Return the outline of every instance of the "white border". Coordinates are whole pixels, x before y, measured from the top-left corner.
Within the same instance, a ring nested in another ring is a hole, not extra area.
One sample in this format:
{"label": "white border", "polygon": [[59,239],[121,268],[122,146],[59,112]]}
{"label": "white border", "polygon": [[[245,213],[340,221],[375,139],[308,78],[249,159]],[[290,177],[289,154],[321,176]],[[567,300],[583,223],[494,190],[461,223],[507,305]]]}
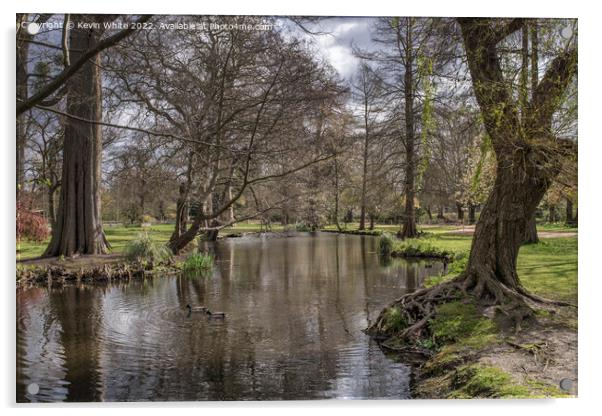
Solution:
{"label": "white border", "polygon": [[[600,189],[602,142],[599,132],[601,85],[600,76],[600,26],[602,22],[593,1],[541,1],[509,0],[494,2],[458,0],[402,1],[366,1],[361,2],[314,0],[293,1],[223,1],[206,3],[202,1],[150,0],[143,1],[105,0],[97,2],[70,0],[30,0],[17,3],[6,1],[2,3],[2,64],[0,78],[3,88],[0,114],[3,131],[0,156],[3,168],[0,192],[2,199],[0,218],[4,236],[0,248],[3,270],[0,290],[3,310],[1,353],[0,405],[8,407],[9,414],[43,413],[48,416],[83,413],[95,415],[110,409],[116,415],[125,415],[135,407],[142,407],[146,414],[164,416],[166,407],[178,412],[244,412],[251,415],[280,414],[284,411],[287,415],[339,411],[351,414],[365,415],[369,412],[435,412],[446,415],[497,414],[507,416],[518,411],[530,411],[564,415],[585,412],[597,405],[600,369],[600,298],[602,291],[600,267],[600,250],[602,193]],[[580,134],[579,169],[579,218],[580,222],[579,249],[579,398],[562,400],[456,401],[410,401],[402,402],[348,401],[196,403],[54,405],[39,407],[14,405],[15,389],[15,375],[14,216],[15,134],[14,108],[15,82],[14,16],[16,12],[61,12],[65,11],[95,13],[224,14],[334,15],[359,16],[372,15],[578,17],[579,21],[579,130]]]}

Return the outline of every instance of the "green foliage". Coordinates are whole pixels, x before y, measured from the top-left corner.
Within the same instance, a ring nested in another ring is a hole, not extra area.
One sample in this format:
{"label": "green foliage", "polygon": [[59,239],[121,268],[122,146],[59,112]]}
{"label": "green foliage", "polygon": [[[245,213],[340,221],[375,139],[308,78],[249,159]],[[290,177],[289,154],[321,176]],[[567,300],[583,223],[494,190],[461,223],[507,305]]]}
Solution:
{"label": "green foliage", "polygon": [[143,223],[147,223],[151,224],[156,222],[156,219],[150,215],[146,214],[143,214],[141,220]]}
{"label": "green foliage", "polygon": [[385,328],[384,326],[385,331],[397,332],[403,330],[407,325],[407,324],[400,308],[398,307],[389,307],[385,313]]}
{"label": "green foliage", "polygon": [[478,365],[463,366],[456,372],[452,381],[452,387],[456,389],[450,394],[450,398],[524,398],[530,396],[530,392],[527,387],[517,384],[509,374],[498,368],[494,367]]}
{"label": "green foliage", "polygon": [[395,246],[393,252],[399,255],[409,257],[429,257],[450,259],[450,260],[454,258],[454,252],[443,248],[436,244],[435,240],[426,238],[419,238],[415,239],[408,239],[398,242]]}
{"label": "green foliage", "polygon": [[474,304],[455,301],[442,304],[437,309],[437,314],[429,323],[429,327],[432,333],[434,339],[439,345],[453,343],[458,343],[473,347],[481,347],[489,343],[497,341],[497,328],[494,322],[490,319],[481,315]]}
{"label": "green foliage", "polygon": [[380,255],[384,257],[390,257],[392,252],[394,241],[393,237],[387,233],[383,233],[378,240],[378,245],[377,250]]}
{"label": "green foliage", "polygon": [[165,245],[155,241],[146,233],[140,233],[136,239],[128,242],[125,246],[124,251],[124,255],[129,261],[144,262],[151,262],[155,264],[161,263],[170,259],[172,254],[168,247]]}
{"label": "green foliage", "polygon": [[295,226],[296,231],[301,232],[308,232],[312,231],[311,227],[308,225],[304,223],[296,223]]}
{"label": "green foliage", "polygon": [[429,137],[429,133],[433,131],[436,127],[433,115],[433,103],[432,105],[433,88],[431,78],[433,70],[433,61],[429,56],[422,55],[418,57],[418,69],[420,77],[422,81],[422,87],[424,95],[422,117],[421,140],[422,155],[418,167],[416,185],[419,191],[422,184],[423,176],[428,168],[431,157],[431,151]]}
{"label": "green foliage", "polygon": [[212,256],[208,254],[202,253],[192,253],[185,259],[181,266],[182,271],[185,275],[192,276],[204,275],[208,272],[212,270],[214,261]]}

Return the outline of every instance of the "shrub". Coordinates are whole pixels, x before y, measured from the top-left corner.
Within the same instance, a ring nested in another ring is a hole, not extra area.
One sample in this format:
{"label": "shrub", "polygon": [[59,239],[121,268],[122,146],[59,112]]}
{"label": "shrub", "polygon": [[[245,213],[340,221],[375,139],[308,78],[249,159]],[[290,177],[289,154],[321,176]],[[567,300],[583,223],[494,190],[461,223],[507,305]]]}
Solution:
{"label": "shrub", "polygon": [[16,235],[17,241],[26,240],[37,242],[41,242],[45,240],[49,237],[49,229],[47,220],[43,216],[28,209],[25,207],[29,204],[22,200],[17,202],[16,219]]}
{"label": "shrub", "polygon": [[213,266],[213,259],[211,255],[203,253],[193,253],[187,256],[182,265],[182,271],[187,275],[197,275],[204,274],[212,270]]}
{"label": "shrub", "polygon": [[145,214],[143,215],[142,216],[142,220],[141,218],[142,223],[147,223],[152,224],[156,222],[156,219],[150,215],[146,214]]}
{"label": "shrub", "polygon": [[295,225],[296,231],[301,232],[308,232],[312,231],[311,227],[308,225],[304,223],[298,223]]}
{"label": "shrub", "polygon": [[124,254],[127,259],[131,261],[159,263],[169,260],[171,258],[172,254],[168,247],[163,244],[154,241],[149,237],[147,233],[140,233],[137,239],[131,241],[126,244],[124,250]]}
{"label": "shrub", "polygon": [[385,313],[385,330],[388,331],[396,332],[400,331],[405,328],[407,324],[400,308],[396,306],[387,309]]}
{"label": "shrub", "polygon": [[455,253],[438,247],[435,243],[428,239],[408,239],[399,243],[395,248],[395,252],[400,255],[410,257],[422,257],[445,258],[453,261]]}
{"label": "shrub", "polygon": [[378,247],[377,249],[379,254],[384,257],[390,257],[392,252],[394,241],[393,237],[387,233],[383,233],[378,240]]}

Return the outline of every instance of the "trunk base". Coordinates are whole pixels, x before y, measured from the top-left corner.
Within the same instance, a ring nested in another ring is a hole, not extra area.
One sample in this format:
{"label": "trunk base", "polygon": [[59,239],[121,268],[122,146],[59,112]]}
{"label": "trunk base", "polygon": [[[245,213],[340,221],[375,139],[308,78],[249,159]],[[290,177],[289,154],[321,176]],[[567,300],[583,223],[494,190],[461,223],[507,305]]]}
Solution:
{"label": "trunk base", "polygon": [[[520,286],[512,288],[505,285],[498,280],[493,273],[479,273],[466,271],[452,280],[430,288],[424,288],[412,293],[404,295],[387,306],[380,314],[376,321],[367,329],[367,333],[373,336],[388,338],[394,337],[408,343],[412,343],[421,338],[428,337],[429,333],[428,323],[436,314],[438,306],[447,302],[465,299],[472,299],[482,308],[493,308],[495,313],[510,325],[514,327],[515,332],[519,332],[523,321],[534,318],[536,309],[548,309],[554,306],[576,306],[570,303],[548,300],[528,292]],[[388,312],[390,308],[398,308],[404,316],[404,320],[407,324],[405,328],[398,332],[391,329],[388,323]]]}

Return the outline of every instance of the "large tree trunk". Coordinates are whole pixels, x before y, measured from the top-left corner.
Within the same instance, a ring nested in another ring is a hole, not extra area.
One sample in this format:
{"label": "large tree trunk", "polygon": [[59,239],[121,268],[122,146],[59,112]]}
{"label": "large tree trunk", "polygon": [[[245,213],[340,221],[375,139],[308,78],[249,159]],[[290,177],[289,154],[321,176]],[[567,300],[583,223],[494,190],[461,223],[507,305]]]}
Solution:
{"label": "large tree trunk", "polygon": [[200,219],[200,216],[197,216],[194,220],[189,228],[179,235],[172,234],[172,235],[167,245],[174,254],[178,254],[182,250],[198,235],[202,225],[203,220]]}
{"label": "large tree trunk", "polygon": [[334,159],[334,168],[335,190],[335,195],[334,218],[334,222],[338,231],[341,231],[341,227],[339,221],[339,198],[340,200],[339,191],[339,182],[338,161],[336,157]]}
{"label": "large tree trunk", "polygon": [[468,209],[468,220],[469,224],[473,225],[476,221],[476,207],[474,204],[470,203],[469,202]]}
{"label": "large tree trunk", "polygon": [[[573,143],[555,138],[551,130],[552,118],[562,99],[568,85],[576,71],[577,50],[572,46],[552,60],[542,80],[537,86],[524,118],[520,121],[518,108],[502,72],[497,44],[502,40],[523,27],[524,19],[512,19],[496,26],[489,19],[473,18],[458,18],[462,34],[475,95],[496,156],[497,163],[495,183],[477,223],[466,270],[453,280],[406,295],[394,302],[404,312],[404,320],[409,325],[396,338],[402,339],[420,335],[437,309],[437,304],[469,292],[482,304],[496,305],[495,310],[512,319],[518,330],[523,319],[534,314],[528,300],[559,305],[568,305],[564,302],[546,300],[529,293],[523,288],[516,269],[519,250],[524,239],[527,223],[533,218],[536,208],[562,167],[563,159],[574,150]],[[370,332],[391,332],[386,326],[388,309],[384,309],[375,324],[369,328]]]}
{"label": "large tree trunk", "polygon": [[527,225],[534,217],[536,208],[558,173],[562,164],[565,144],[555,138],[551,131],[551,120],[564,92],[576,69],[577,49],[569,49],[554,59],[543,78],[534,88],[530,105],[524,107],[520,119],[518,109],[512,98],[503,76],[496,46],[500,40],[523,27],[524,20],[514,19],[501,28],[494,28],[487,19],[459,19],[476,97],[480,107],[486,129],[491,138],[497,161],[496,181],[477,224],[470,255],[465,274],[464,289],[473,288],[477,298],[490,298],[497,304],[510,302],[515,304],[519,294],[525,294],[516,271],[516,263],[519,249],[524,240]]}
{"label": "large tree trunk", "polygon": [[573,203],[571,199],[567,197],[566,200],[566,213],[565,220],[566,224],[570,226],[574,226],[575,222],[575,220],[573,217]]}
{"label": "large tree trunk", "polygon": [[368,166],[368,157],[369,135],[368,114],[367,103],[368,97],[366,96],[364,97],[365,103],[365,116],[364,114],[365,122],[365,132],[363,154],[362,184],[361,193],[361,202],[360,219],[359,230],[364,230],[366,221],[366,198]]}
{"label": "large tree trunk", "polygon": [[56,187],[57,186],[53,185],[48,187],[47,191],[48,211],[48,219],[52,229],[54,229],[56,225],[55,200],[54,202],[55,196]]}
{"label": "large tree trunk", "polygon": [[464,214],[463,205],[460,203],[456,203],[457,213],[457,217],[458,221],[463,222],[464,218]]}
{"label": "large tree trunk", "polygon": [[534,244],[539,242],[539,241],[536,224],[536,219],[534,214],[529,220],[526,225],[524,243],[527,244]]}
{"label": "large tree trunk", "polygon": [[[17,115],[16,126],[16,184],[17,200],[19,199],[20,193],[24,186],[24,162],[26,142],[25,114]],[[18,99],[24,100],[28,97],[27,78],[27,59],[29,46],[29,42],[20,42],[17,49],[16,80],[16,93]]]}
{"label": "large tree trunk", "polygon": [[554,223],[558,221],[558,217],[556,204],[551,204],[549,205],[548,222],[550,223]]}
{"label": "large tree trunk", "polygon": [[412,18],[408,18],[408,26],[406,31],[405,62],[404,87],[405,111],[405,138],[404,145],[406,158],[404,191],[405,195],[405,205],[402,228],[400,235],[401,238],[413,238],[418,235],[415,218],[415,209],[414,205],[415,191],[415,137],[414,114],[414,88],[413,65],[414,60],[413,53],[413,29]]}
{"label": "large tree trunk", "polygon": [[503,298],[507,289],[523,292],[516,270],[516,265],[519,249],[523,242],[527,225],[534,216],[537,205],[551,184],[548,179],[537,174],[537,165],[528,162],[525,170],[523,161],[531,159],[516,151],[514,157],[498,155],[497,177],[492,191],[484,207],[476,227],[466,272],[467,280],[466,286],[475,287],[476,297],[487,296],[497,301]]}
{"label": "large tree trunk", "polygon": [[[46,256],[71,256],[75,254],[101,254],[107,252],[108,245],[102,228],[100,200],[100,185],[102,146],[101,126],[72,119],[66,119],[65,124],[65,132],[61,189],[56,222],[51,241],[45,253]],[[100,55],[83,65],[68,82],[67,101],[67,112],[82,119],[100,121],[102,117],[101,100]],[[69,51],[73,60],[78,59],[81,52],[93,47],[98,43],[102,29],[82,29],[74,28],[71,32]],[[77,20],[90,21],[90,17],[78,15]]]}

